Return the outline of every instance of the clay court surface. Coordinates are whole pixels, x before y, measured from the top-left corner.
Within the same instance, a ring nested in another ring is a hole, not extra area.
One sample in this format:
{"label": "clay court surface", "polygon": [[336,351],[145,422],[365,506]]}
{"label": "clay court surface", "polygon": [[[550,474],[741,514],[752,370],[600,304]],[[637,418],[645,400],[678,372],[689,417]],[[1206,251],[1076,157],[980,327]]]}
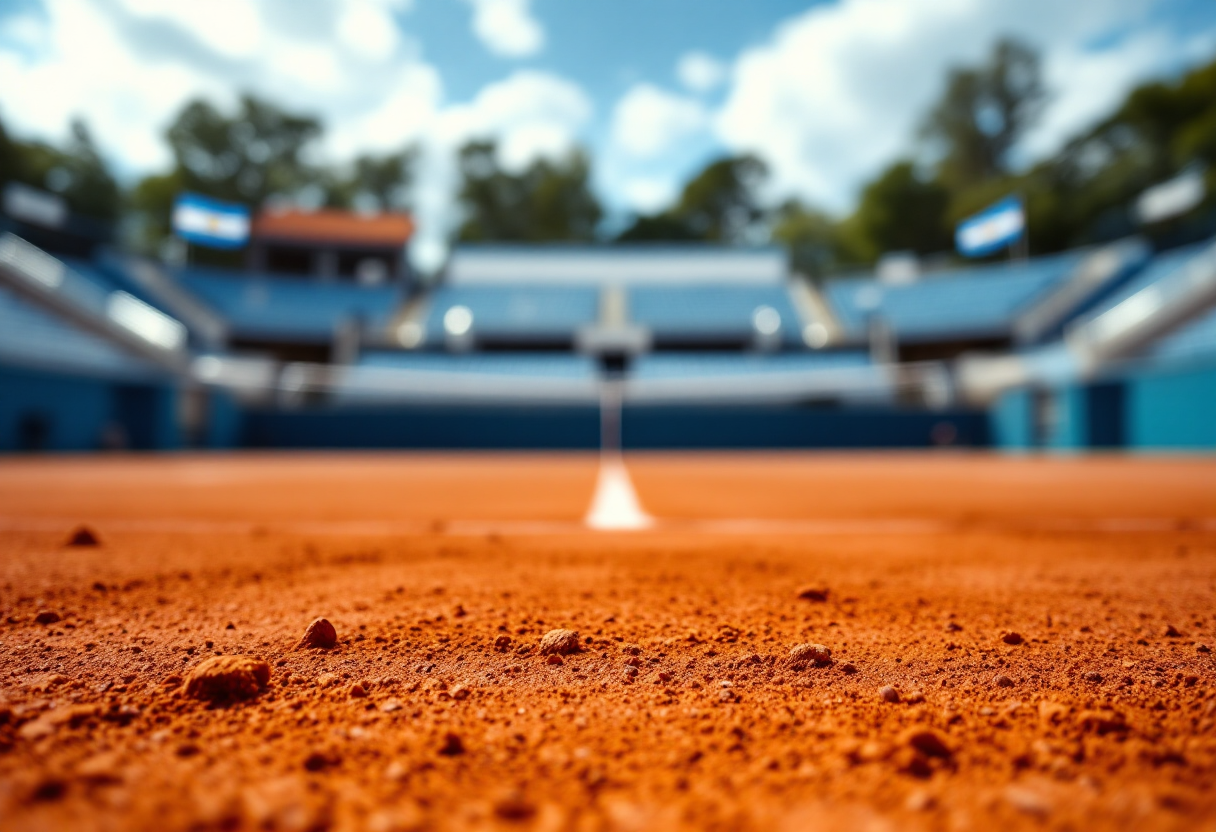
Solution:
{"label": "clay court surface", "polygon": [[[595,456],[397,454],[5,460],[0,465],[0,824],[6,830],[413,829],[678,830],[951,829],[1216,829],[1216,461],[1189,459],[1011,459],[957,455],[655,455],[627,459],[639,497],[658,525],[646,532],[592,533],[581,526],[598,470]],[[194,667],[216,654],[265,660],[271,677],[248,697],[210,700],[186,694]],[[555,659],[539,654],[542,635],[558,628],[578,631],[581,650]],[[337,627],[336,647],[293,649],[318,615]],[[791,661],[790,648],[806,643],[829,647],[830,662]],[[80,525],[96,532],[100,546],[64,545]]]}

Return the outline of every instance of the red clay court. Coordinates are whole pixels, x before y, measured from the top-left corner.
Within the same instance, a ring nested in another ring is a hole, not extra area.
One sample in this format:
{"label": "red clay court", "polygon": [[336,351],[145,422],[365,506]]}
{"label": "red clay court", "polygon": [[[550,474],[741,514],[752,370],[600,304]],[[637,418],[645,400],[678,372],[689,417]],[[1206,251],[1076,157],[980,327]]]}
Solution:
{"label": "red clay court", "polygon": [[[1216,822],[1216,670],[1210,648],[1216,645],[1216,461],[1151,458],[1029,459],[914,453],[882,455],[630,455],[628,468],[653,529],[600,534],[582,526],[598,473],[595,455],[336,455],[5,460],[0,467],[0,811],[6,829],[754,829],[921,828],[1192,829]],[[215,656],[248,656],[269,666],[269,680],[223,701],[187,694],[195,667]],[[315,617],[333,622],[339,643],[330,649],[294,649]],[[541,637],[555,629],[578,631],[578,650],[543,654]],[[94,531],[100,545],[65,545],[80,525]],[[831,656],[792,649],[805,643],[827,647]]]}

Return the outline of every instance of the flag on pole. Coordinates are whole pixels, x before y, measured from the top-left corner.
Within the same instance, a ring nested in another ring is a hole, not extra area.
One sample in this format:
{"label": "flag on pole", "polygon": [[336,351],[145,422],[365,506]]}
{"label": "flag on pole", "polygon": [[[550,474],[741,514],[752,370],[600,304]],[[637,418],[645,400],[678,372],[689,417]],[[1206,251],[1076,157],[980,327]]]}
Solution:
{"label": "flag on pole", "polygon": [[1011,195],[961,222],[956,229],[956,245],[959,252],[968,257],[981,257],[1006,248],[1021,239],[1025,232],[1025,214],[1021,199]]}
{"label": "flag on pole", "polygon": [[178,236],[185,241],[212,248],[233,249],[242,247],[248,240],[250,228],[250,216],[248,208],[239,204],[229,203],[190,193],[182,193],[176,200],[172,216],[173,227]]}

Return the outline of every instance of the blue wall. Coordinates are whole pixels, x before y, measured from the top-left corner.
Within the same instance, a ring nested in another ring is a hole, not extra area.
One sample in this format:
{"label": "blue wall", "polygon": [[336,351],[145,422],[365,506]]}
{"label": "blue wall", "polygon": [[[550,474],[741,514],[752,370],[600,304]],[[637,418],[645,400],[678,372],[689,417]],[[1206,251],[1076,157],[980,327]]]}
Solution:
{"label": "blue wall", "polygon": [[988,446],[992,438],[986,414],[981,411],[927,411],[882,407],[735,406],[696,407],[692,406],[627,408],[623,422],[623,443],[626,448],[643,449],[677,448],[682,449],[738,448],[743,449],[815,448],[927,448],[949,438],[949,444],[960,446]]}
{"label": "blue wall", "polygon": [[0,451],[87,451],[100,449],[103,429],[112,420],[113,406],[112,385],[104,381],[0,367]]}
{"label": "blue wall", "polygon": [[107,433],[121,438],[127,448],[138,450],[163,450],[180,446],[176,413],[176,390],[169,386],[147,383],[119,383],[109,380],[0,366],[0,452],[19,451],[95,451],[103,448]]}
{"label": "blue wall", "polygon": [[1126,387],[1126,431],[1129,444],[1136,447],[1188,450],[1216,450],[1216,366],[1166,372],[1146,373],[1129,378]]}
{"label": "blue wall", "polygon": [[[1216,450],[1216,366],[1177,369],[1141,369],[1117,378],[1085,385],[1072,385],[1037,391],[1024,389],[1007,392],[993,405],[990,414],[993,437],[1000,448],[1016,451],[1039,447],[1059,451],[1094,449],[1192,450]],[[1052,415],[1041,431],[1035,427],[1038,397],[1049,396]]]}
{"label": "blue wall", "polygon": [[[599,407],[398,407],[295,410],[255,410],[246,414],[242,444],[252,447],[287,448],[478,448],[595,449],[599,447]],[[972,411],[937,413],[889,408],[735,407],[684,407],[629,407],[623,413],[622,440],[626,449],[713,448],[926,447],[949,434],[956,445],[985,446],[991,441],[985,413]]]}

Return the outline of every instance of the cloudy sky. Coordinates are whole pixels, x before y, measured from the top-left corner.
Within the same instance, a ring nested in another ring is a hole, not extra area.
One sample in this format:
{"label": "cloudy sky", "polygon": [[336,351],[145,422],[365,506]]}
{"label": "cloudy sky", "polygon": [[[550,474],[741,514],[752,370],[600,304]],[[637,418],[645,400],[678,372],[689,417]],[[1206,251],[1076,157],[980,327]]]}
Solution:
{"label": "cloudy sky", "polygon": [[107,155],[126,178],[164,168],[169,160],[161,135],[182,103],[198,95],[228,104],[244,89],[322,117],[329,128],[321,154],[329,161],[418,142],[425,154],[415,198],[420,225],[417,253],[425,264],[441,256],[442,241],[456,220],[452,150],[471,137],[496,137],[504,166],[516,168],[581,143],[594,152],[597,190],[616,217],[664,206],[687,176],[716,154],[751,150],[770,162],[772,198],[795,195],[835,212],[849,209],[861,182],[910,146],[919,117],[940,92],[948,66],[977,62],[1000,34],[1014,34],[1040,47],[1053,99],[1045,117],[1021,151],[1027,160],[1051,152],[1063,138],[1108,110],[1130,86],[1146,78],[1169,75],[1216,55],[1216,4],[1209,0],[555,0],[0,0],[0,118],[17,134],[59,139],[73,115],[86,118]]}

